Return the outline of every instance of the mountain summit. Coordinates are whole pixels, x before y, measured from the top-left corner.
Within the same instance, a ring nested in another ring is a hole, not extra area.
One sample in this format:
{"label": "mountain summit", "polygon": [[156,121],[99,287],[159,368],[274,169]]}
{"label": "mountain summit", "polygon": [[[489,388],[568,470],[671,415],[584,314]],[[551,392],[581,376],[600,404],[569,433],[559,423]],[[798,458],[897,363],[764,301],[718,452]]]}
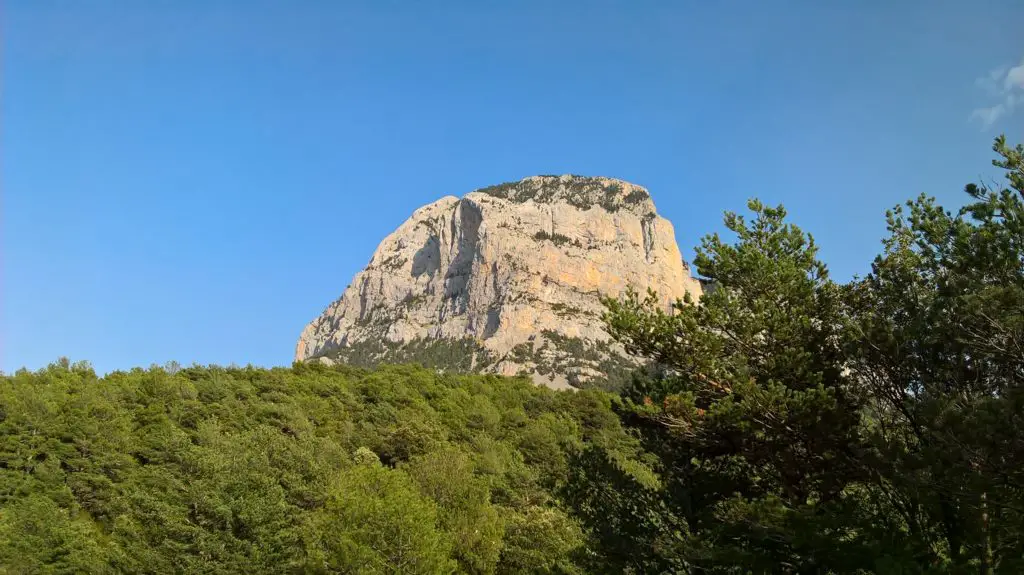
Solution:
{"label": "mountain summit", "polygon": [[668,303],[688,293],[697,298],[702,288],[682,260],[671,223],[657,214],[648,190],[619,179],[566,175],[534,177],[477,190],[459,198],[450,195],[415,211],[409,219],[381,242],[366,268],[357,274],[340,298],[304,329],[296,347],[296,360],[318,359],[363,365],[415,361],[439,368],[507,374],[529,373],[536,383],[552,386],[613,385],[632,363],[609,338],[600,320],[602,295],[618,296],[630,285],[640,290],[653,289]]}

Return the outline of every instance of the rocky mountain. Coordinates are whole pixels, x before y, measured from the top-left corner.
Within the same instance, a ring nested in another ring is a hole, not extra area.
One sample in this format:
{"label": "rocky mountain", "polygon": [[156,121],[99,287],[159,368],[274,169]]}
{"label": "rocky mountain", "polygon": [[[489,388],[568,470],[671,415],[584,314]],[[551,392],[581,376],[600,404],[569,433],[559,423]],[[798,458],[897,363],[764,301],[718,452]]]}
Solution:
{"label": "rocky mountain", "polygon": [[409,219],[382,241],[365,269],[357,274],[340,298],[304,329],[296,347],[296,360],[341,361],[360,365],[413,361],[440,368],[508,374],[529,373],[537,383],[557,387],[592,385],[614,386],[635,363],[608,339],[601,322],[601,295],[618,295],[631,285],[641,291],[652,287],[667,303],[688,293],[698,298],[702,289],[682,259],[671,223],[658,215],[647,189],[617,179],[576,176],[539,176],[474,191],[461,198],[448,196],[415,211]]}

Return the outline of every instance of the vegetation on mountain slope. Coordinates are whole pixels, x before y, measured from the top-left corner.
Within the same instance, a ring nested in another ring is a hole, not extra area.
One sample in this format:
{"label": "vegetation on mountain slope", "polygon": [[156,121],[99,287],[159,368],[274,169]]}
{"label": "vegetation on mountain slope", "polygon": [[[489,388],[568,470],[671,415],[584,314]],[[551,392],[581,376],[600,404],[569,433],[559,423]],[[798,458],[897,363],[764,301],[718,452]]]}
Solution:
{"label": "vegetation on mountain slope", "polygon": [[10,572],[31,572],[45,564],[59,572],[403,572],[407,573],[578,572],[586,558],[586,536],[557,496],[568,477],[569,455],[593,444],[631,461],[638,449],[610,409],[610,397],[596,392],[558,393],[522,379],[442,375],[417,367],[384,367],[374,371],[300,364],[291,369],[155,368],[97,376],[86,365],[65,363],[5,378],[0,391],[0,561]]}
{"label": "vegetation on mountain slope", "polygon": [[523,378],[445,374],[414,366],[363,368],[300,363],[288,369],[155,368],[97,376],[86,365],[61,362],[34,373],[23,371],[0,379],[0,571],[14,573],[194,572],[215,573],[1021,573],[1024,567],[1024,148],[995,143],[1009,187],[967,186],[968,205],[952,214],[923,196],[888,214],[889,235],[868,276],[843,285],[831,280],[811,237],[785,220],[785,210],[750,201],[751,217],[725,215],[734,240],[706,237],[694,265],[714,286],[699,303],[681,300],[669,314],[641,293],[606,301],[608,333],[632,352],[651,361],[618,396],[595,390],[561,392],[535,387]]}

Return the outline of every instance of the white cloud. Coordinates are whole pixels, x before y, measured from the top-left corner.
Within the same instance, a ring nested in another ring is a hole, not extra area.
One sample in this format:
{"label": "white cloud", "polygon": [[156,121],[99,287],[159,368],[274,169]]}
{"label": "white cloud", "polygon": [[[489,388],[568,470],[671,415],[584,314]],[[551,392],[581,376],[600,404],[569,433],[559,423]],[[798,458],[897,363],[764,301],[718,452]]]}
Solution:
{"label": "white cloud", "polygon": [[[1016,108],[1024,103],[1024,58],[1021,63],[1014,67],[1003,66],[992,70],[985,76],[976,80],[975,85],[985,91],[992,102],[990,106],[976,108],[970,115],[970,120],[980,122],[982,129],[987,129],[1002,117],[1013,113]],[[1002,100],[997,103],[993,100]]]}
{"label": "white cloud", "polygon": [[1008,91],[1013,89],[1024,90],[1024,61],[1019,65],[1010,69],[1007,73],[1004,82],[1004,90]]}
{"label": "white cloud", "polygon": [[999,104],[991,107],[979,108],[972,111],[970,118],[979,120],[983,128],[987,128],[997,121],[1008,110],[1004,104]]}
{"label": "white cloud", "polygon": [[975,80],[975,85],[984,90],[990,95],[999,96],[1002,90],[1001,84],[1009,67],[1002,66],[992,70],[985,76]]}

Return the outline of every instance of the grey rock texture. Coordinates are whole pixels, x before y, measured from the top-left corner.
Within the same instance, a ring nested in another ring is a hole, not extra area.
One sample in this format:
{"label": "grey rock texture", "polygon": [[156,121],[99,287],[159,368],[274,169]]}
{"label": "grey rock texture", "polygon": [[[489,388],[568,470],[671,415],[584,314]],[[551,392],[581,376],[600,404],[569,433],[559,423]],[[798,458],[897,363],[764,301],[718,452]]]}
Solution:
{"label": "grey rock texture", "polygon": [[304,329],[296,347],[295,359],[325,358],[359,364],[418,360],[435,367],[506,374],[529,373],[537,383],[557,387],[587,385],[624,371],[632,362],[610,341],[602,325],[600,295],[618,296],[630,285],[639,290],[654,289],[667,305],[687,293],[698,299],[702,288],[682,260],[671,223],[657,214],[649,193],[644,188],[616,179],[573,176],[539,176],[471,192],[460,199],[450,195],[415,211],[409,219],[382,241],[365,269],[358,273],[342,295]]}

